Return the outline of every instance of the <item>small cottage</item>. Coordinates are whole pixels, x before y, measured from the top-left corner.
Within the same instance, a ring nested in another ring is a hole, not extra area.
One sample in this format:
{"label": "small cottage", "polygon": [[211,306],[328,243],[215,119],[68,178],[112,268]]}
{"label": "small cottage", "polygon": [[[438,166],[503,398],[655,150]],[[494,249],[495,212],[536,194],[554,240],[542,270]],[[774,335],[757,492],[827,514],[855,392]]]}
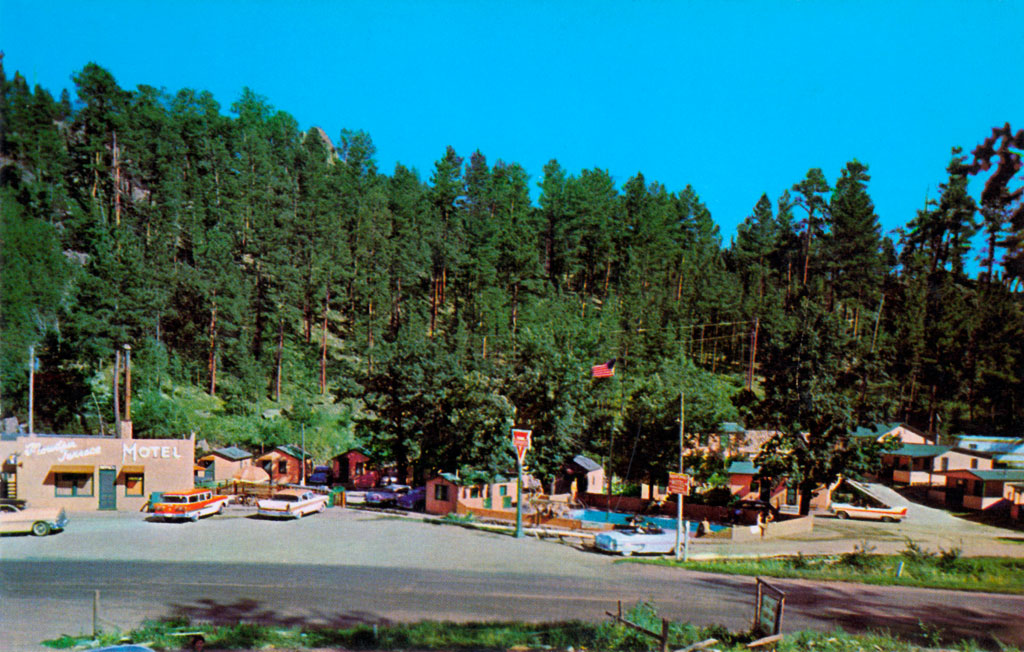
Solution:
{"label": "small cottage", "polygon": [[998,506],[1011,506],[1007,495],[1006,485],[1024,482],[1024,469],[971,469],[950,471],[946,473],[945,500],[947,506],[983,511]]}
{"label": "small cottage", "polygon": [[603,467],[591,459],[583,455],[577,455],[563,465],[560,476],[555,480],[553,494],[569,494],[576,495],[590,493],[603,493],[606,479]]}
{"label": "small cottage", "polygon": [[882,476],[897,484],[935,486],[945,486],[946,482],[945,472],[966,469],[993,469],[993,460],[991,455],[970,450],[930,444],[905,444],[895,450],[883,452],[882,456],[883,470]]}
{"label": "small cottage", "polygon": [[426,513],[441,515],[452,513],[465,513],[473,509],[488,510],[510,510],[515,508],[516,490],[517,481],[498,476],[488,481],[477,479],[460,478],[457,474],[443,473],[426,482]]}
{"label": "small cottage", "polygon": [[[311,469],[311,459],[308,453],[304,452],[300,447],[291,445],[282,445],[276,447],[270,452],[258,458],[257,462],[270,476],[271,482],[275,484],[299,484]],[[304,475],[302,466],[304,462],[306,466]]]}
{"label": "small cottage", "polygon": [[366,489],[378,486],[382,475],[373,466],[371,457],[363,451],[353,449],[334,457],[331,464],[335,482],[351,489]]}
{"label": "small cottage", "polygon": [[252,454],[237,447],[231,446],[212,451],[198,460],[198,465],[203,467],[202,477],[203,481],[221,481],[230,480],[246,467],[253,465]]}
{"label": "small cottage", "polygon": [[1011,503],[1010,512],[1011,518],[1018,521],[1024,522],[1024,483],[1007,483],[1004,496]]}
{"label": "small cottage", "polygon": [[920,430],[904,423],[890,422],[876,424],[870,427],[858,427],[851,434],[851,438],[870,440],[879,442],[892,435],[902,444],[935,444],[935,438]]}
{"label": "small cottage", "polygon": [[1024,438],[1016,437],[1005,437],[974,435],[963,435],[957,438],[957,447],[974,452],[987,453],[992,456],[995,467],[1024,467]]}

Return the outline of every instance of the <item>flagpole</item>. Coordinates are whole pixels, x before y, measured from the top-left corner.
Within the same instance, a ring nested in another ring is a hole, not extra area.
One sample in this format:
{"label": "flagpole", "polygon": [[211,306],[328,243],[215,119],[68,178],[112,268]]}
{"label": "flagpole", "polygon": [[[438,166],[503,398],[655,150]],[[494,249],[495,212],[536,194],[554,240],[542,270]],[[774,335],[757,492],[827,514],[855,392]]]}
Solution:
{"label": "flagpole", "polygon": [[[683,504],[684,498],[682,492],[677,495],[677,525],[675,555],[677,561],[679,561],[681,556],[681,544],[683,528]],[[679,438],[680,442],[679,455],[679,467],[680,473],[684,473],[684,459],[683,455],[684,445],[684,390],[681,388],[680,397],[680,419]]]}
{"label": "flagpole", "polygon": [[522,521],[522,496],[523,474],[523,462],[522,457],[517,454],[517,497],[516,520],[515,538],[519,539],[524,537]]}

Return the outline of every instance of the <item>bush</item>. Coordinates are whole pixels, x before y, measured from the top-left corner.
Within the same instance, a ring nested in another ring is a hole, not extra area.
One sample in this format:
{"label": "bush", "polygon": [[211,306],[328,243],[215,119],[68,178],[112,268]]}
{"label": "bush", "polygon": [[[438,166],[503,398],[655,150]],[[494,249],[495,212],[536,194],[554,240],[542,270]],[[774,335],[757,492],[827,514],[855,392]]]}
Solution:
{"label": "bush", "polygon": [[904,549],[900,554],[908,561],[918,563],[926,562],[932,559],[935,555],[935,553],[922,547],[916,542],[909,538],[905,538],[906,544]]}
{"label": "bush", "polygon": [[855,546],[853,551],[849,553],[844,553],[840,558],[839,564],[860,569],[864,569],[872,567],[875,563],[874,554],[876,547],[864,539],[861,543]]}

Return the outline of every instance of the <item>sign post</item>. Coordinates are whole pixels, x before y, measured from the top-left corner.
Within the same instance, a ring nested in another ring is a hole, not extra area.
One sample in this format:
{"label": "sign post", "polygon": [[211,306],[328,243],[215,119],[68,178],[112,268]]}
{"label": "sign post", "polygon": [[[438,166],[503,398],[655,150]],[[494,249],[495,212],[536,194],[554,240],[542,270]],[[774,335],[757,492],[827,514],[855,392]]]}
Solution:
{"label": "sign post", "polygon": [[523,467],[526,451],[531,447],[532,430],[512,428],[512,442],[516,450],[517,456],[517,492],[516,523],[515,538],[521,538],[524,536],[522,524],[522,496],[523,474]]}
{"label": "sign post", "polygon": [[683,509],[684,497],[689,491],[690,477],[683,473],[669,472],[668,493],[677,495],[677,521],[676,556],[677,562],[680,558],[680,553],[681,545],[684,541],[684,537],[688,534],[688,528],[684,531]]}

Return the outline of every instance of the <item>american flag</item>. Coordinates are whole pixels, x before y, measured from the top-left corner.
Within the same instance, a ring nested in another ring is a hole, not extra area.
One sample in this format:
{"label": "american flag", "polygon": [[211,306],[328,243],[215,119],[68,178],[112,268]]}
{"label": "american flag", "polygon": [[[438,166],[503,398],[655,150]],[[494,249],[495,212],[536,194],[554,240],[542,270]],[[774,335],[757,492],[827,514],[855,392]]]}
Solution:
{"label": "american flag", "polygon": [[610,377],[614,375],[614,367],[616,360],[614,358],[603,364],[596,365],[592,367],[592,378],[597,378]]}

